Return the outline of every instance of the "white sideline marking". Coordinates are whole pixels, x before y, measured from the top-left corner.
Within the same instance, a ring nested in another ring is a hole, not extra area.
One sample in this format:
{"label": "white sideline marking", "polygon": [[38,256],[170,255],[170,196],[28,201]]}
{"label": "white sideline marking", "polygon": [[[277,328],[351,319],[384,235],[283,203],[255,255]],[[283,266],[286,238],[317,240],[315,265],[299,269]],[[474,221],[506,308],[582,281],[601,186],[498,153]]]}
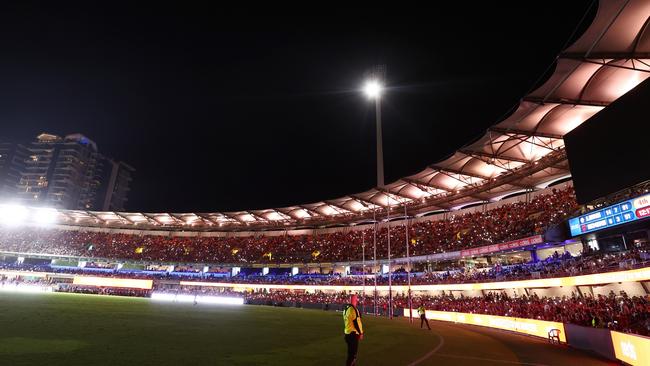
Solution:
{"label": "white sideline marking", "polygon": [[415,366],[421,363],[426,360],[438,351],[444,344],[444,339],[440,334],[436,333],[435,333],[438,337],[440,340],[439,344],[433,349],[423,356],[416,360],[408,364],[407,366]]}

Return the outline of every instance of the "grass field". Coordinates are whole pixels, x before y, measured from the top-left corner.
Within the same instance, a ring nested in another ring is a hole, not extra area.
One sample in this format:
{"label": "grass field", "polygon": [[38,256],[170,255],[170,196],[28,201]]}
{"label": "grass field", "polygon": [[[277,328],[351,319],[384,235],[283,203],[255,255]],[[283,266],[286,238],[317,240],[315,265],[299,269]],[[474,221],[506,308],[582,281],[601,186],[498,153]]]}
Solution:
{"label": "grass field", "polygon": [[[241,306],[235,307],[164,303],[158,303],[145,299],[67,294],[14,294],[0,293],[0,365],[159,365],[344,365],[345,347],[342,334],[342,318],[339,312],[258,306]],[[554,347],[533,339],[501,332],[485,335],[479,330],[436,323],[433,332],[423,331],[403,320],[378,319],[367,316],[364,320],[366,334],[359,351],[359,365],[408,365],[435,349],[441,349],[434,356],[421,361],[419,365],[520,364],[524,358],[536,359],[535,352],[567,356],[566,364],[578,362],[584,364],[591,359],[575,351]],[[565,364],[563,359],[553,359],[547,364]],[[518,351],[519,343],[526,346]]]}

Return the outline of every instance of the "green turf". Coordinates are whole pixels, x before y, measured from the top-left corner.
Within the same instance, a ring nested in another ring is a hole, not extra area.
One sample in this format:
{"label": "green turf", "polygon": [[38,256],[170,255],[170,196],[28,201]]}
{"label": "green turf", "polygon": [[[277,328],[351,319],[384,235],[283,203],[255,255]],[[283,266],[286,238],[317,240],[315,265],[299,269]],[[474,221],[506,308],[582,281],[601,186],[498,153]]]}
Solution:
{"label": "green turf", "polygon": [[[0,365],[176,365],[340,365],[344,363],[345,346],[342,333],[342,315],[336,312],[259,306],[242,306],[238,307],[160,303],[145,299],[67,294],[14,294],[0,293]],[[411,327],[402,320],[377,319],[368,316],[363,319],[367,336],[362,342],[359,354],[362,365],[403,365],[422,356],[438,344],[438,338],[427,332]]]}

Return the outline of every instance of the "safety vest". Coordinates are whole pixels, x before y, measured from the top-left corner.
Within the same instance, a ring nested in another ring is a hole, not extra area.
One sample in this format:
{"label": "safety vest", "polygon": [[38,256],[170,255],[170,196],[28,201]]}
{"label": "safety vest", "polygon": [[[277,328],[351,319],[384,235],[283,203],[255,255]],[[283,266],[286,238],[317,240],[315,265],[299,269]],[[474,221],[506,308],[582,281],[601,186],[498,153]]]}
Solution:
{"label": "safety vest", "polygon": [[344,333],[347,334],[355,333],[358,334],[363,334],[363,329],[360,315],[357,309],[353,305],[349,304],[345,306],[343,313],[344,327]]}
{"label": "safety vest", "polygon": [[424,306],[419,306],[417,310],[419,315],[421,315],[419,316],[425,315],[426,310],[425,310]]}

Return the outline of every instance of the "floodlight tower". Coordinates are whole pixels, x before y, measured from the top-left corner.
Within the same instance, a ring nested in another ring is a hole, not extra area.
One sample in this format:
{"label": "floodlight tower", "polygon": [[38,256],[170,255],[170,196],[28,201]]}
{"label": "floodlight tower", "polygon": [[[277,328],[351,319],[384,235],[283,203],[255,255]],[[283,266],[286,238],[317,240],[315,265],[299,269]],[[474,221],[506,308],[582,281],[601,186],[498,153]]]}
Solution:
{"label": "floodlight tower", "polygon": [[[386,76],[386,65],[377,65],[366,76],[366,81],[363,88],[364,92],[369,99],[375,101],[376,123],[376,151],[377,173],[377,188],[384,188],[384,173],[383,150],[381,119],[381,96],[384,88],[384,84]],[[389,297],[388,316],[392,319],[392,285],[390,265],[390,221],[389,217],[390,213],[390,202],[388,202],[387,220],[388,224],[388,271]],[[374,227],[374,253],[375,271],[377,270],[376,243],[378,225],[375,213],[372,214],[375,218]],[[375,287],[374,295],[375,301],[375,314],[377,309],[377,274],[375,273],[374,279]],[[387,196],[387,202],[391,198]]]}
{"label": "floodlight tower", "polygon": [[372,71],[368,73],[367,79],[364,85],[363,90],[368,98],[375,101],[376,121],[376,149],[377,171],[377,187],[383,188],[384,184],[383,144],[382,141],[381,114],[381,95],[383,91],[386,71],[385,65],[380,65],[375,67]]}

